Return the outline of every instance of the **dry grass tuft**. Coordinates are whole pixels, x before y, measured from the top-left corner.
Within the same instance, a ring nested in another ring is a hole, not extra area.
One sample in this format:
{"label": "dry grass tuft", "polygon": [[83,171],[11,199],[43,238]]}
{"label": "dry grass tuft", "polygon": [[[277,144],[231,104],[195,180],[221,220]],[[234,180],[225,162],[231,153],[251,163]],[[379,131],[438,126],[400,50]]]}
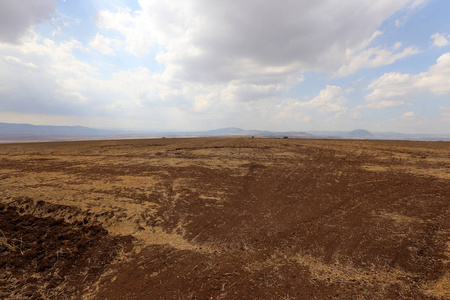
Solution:
{"label": "dry grass tuft", "polygon": [[391,220],[395,222],[403,224],[418,223],[424,223],[424,221],[418,218],[408,216],[404,215],[397,214],[393,213],[383,212],[378,215],[379,216],[383,218]]}
{"label": "dry grass tuft", "polygon": [[435,282],[424,284],[422,287],[425,292],[426,293],[432,296],[437,297],[443,299],[450,299],[450,274],[448,273],[447,273]]}
{"label": "dry grass tuft", "polygon": [[308,255],[299,254],[292,258],[298,263],[309,268],[312,278],[323,281],[347,283],[352,282],[369,283],[373,284],[376,283],[385,286],[395,283],[403,283],[399,278],[403,278],[412,275],[397,269],[387,270],[358,268],[351,265],[348,265],[337,262],[333,264],[326,264],[318,259]]}
{"label": "dry grass tuft", "polygon": [[9,244],[7,238],[3,237],[0,237],[0,246],[6,247],[7,248],[12,251],[15,251],[16,247],[13,245]]}
{"label": "dry grass tuft", "polygon": [[6,247],[7,248],[11,251],[15,251],[16,250],[16,246],[13,245],[9,243],[7,238],[4,234],[3,231],[0,230],[0,232],[3,236],[4,237],[0,237],[0,246]]}
{"label": "dry grass tuft", "polygon": [[406,166],[389,166],[389,167],[378,165],[363,165],[362,168],[368,171],[374,172],[378,172],[397,171],[408,173],[415,175],[424,176],[428,176],[437,178],[442,179],[450,179],[450,169],[446,168],[435,168],[431,167],[425,168],[412,165]]}

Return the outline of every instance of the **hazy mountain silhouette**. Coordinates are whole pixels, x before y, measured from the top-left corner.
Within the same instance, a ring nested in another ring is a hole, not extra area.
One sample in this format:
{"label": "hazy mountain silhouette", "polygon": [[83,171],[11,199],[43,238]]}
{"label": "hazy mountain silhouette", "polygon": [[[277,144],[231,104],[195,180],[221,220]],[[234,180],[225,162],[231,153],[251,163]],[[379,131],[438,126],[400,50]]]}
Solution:
{"label": "hazy mountain silhouette", "polygon": [[409,134],[394,132],[371,132],[367,130],[363,129],[358,129],[351,131],[308,131],[308,133],[324,138],[347,139],[366,139],[389,140],[409,140],[432,141],[450,141],[450,134]]}
{"label": "hazy mountain silhouette", "polygon": [[108,130],[98,129],[80,126],[61,126],[41,125],[0,123],[0,141],[49,141],[68,140],[89,139],[122,138],[146,138],[169,137],[202,137],[225,136],[260,137],[279,138],[283,137],[309,139],[376,139],[399,140],[450,140],[450,135],[414,134],[406,134],[391,132],[373,132],[363,129],[358,129],[351,131],[312,131],[308,132],[296,131],[278,132],[255,130],[247,130],[235,127],[229,127],[206,131],[167,132],[163,131],[130,131]]}
{"label": "hazy mountain silhouette", "polygon": [[63,136],[106,136],[119,133],[120,131],[95,129],[81,126],[62,126],[40,125],[22,124],[0,123],[0,134],[5,135],[7,134],[20,135],[24,134],[29,135],[34,135],[32,134],[40,135]]}
{"label": "hazy mountain silhouette", "polygon": [[372,138],[375,136],[372,133],[366,130],[362,129],[358,129],[356,130],[355,130],[348,132],[347,136],[349,137],[356,138]]}

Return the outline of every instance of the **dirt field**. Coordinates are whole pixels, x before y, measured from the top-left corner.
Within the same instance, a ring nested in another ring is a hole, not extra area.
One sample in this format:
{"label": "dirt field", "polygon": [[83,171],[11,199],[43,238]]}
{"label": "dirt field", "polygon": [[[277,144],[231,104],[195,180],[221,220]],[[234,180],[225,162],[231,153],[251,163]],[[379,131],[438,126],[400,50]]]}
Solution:
{"label": "dirt field", "polygon": [[201,138],[14,144],[0,146],[0,299],[326,299],[450,299],[450,142],[352,141],[229,138]]}

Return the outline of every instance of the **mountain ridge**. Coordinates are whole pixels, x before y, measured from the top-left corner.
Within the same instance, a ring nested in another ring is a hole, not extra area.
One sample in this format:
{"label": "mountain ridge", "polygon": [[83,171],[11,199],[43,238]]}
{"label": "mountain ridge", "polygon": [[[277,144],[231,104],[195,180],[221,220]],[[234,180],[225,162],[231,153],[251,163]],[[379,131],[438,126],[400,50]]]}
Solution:
{"label": "mountain ridge", "polygon": [[36,141],[50,141],[73,140],[86,139],[141,138],[174,137],[202,137],[225,136],[246,137],[289,138],[312,139],[363,139],[386,140],[410,140],[433,141],[450,141],[450,134],[410,134],[391,132],[373,132],[363,129],[358,129],[351,131],[279,131],[257,130],[247,130],[236,127],[228,127],[202,131],[177,131],[173,132],[161,131],[133,131],[117,130],[99,129],[81,126],[36,125],[24,123],[6,123],[0,122],[0,141],[5,142]]}

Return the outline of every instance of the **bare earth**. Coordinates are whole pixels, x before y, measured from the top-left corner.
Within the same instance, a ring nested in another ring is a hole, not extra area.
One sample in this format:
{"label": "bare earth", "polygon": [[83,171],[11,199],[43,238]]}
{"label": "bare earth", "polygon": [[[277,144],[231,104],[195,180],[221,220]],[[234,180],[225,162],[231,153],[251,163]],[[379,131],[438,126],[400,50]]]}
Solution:
{"label": "bare earth", "polygon": [[0,145],[0,299],[355,299],[450,299],[450,142],[354,141],[227,138],[197,138],[16,144]]}

